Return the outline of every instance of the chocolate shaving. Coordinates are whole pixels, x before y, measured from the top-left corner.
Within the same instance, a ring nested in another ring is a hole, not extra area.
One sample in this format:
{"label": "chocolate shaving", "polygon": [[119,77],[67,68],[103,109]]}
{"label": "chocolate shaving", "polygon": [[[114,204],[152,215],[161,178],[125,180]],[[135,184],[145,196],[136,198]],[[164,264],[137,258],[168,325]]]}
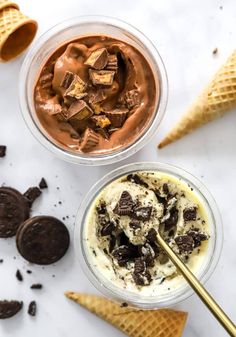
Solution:
{"label": "chocolate shaving", "polygon": [[70,86],[74,78],[74,73],[70,72],[71,71],[66,71],[60,85],[62,87],[65,89],[68,89]]}
{"label": "chocolate shaving", "polygon": [[92,52],[88,58],[84,63],[86,65],[90,66],[95,69],[98,70],[100,70],[106,67],[108,60],[108,53],[106,48],[100,48],[102,49],[98,49]]}
{"label": "chocolate shaving", "polygon": [[99,70],[101,71],[89,69],[89,75],[91,80],[94,86],[95,85],[99,85],[110,86],[112,85],[115,73],[114,71],[104,70]]}
{"label": "chocolate shaving", "polygon": [[128,109],[124,108],[118,108],[110,111],[106,111],[106,115],[109,119],[113,127],[119,128],[120,127],[123,125],[126,119],[127,115],[129,111]]}

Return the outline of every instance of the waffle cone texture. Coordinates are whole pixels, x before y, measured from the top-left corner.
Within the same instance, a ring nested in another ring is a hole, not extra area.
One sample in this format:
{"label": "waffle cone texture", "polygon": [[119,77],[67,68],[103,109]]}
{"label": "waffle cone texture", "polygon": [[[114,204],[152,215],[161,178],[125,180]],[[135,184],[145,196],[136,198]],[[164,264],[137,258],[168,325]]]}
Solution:
{"label": "waffle cone texture", "polygon": [[0,62],[6,62],[13,59],[23,52],[29,45],[32,41],[35,36],[38,27],[37,22],[31,19],[20,12],[18,5],[11,1],[4,0],[0,0]]}
{"label": "waffle cone texture", "polygon": [[230,110],[236,107],[236,49],[215,75],[210,83],[183,116],[161,142],[158,147],[161,148],[179,139],[203,125],[220,117]]}
{"label": "waffle cone texture", "polygon": [[183,312],[166,309],[152,310],[140,310],[128,307],[121,307],[120,305],[103,298],[97,296],[71,292],[66,292],[65,295],[74,301],[104,320],[108,322],[120,330],[128,336],[133,337],[181,337],[187,318],[187,313]]}

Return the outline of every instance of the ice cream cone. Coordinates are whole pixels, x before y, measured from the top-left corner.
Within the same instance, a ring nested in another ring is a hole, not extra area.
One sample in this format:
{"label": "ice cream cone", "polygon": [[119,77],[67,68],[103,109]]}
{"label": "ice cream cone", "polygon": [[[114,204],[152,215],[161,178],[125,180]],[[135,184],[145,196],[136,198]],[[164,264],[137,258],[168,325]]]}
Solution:
{"label": "ice cream cone", "polygon": [[187,317],[187,313],[183,312],[166,309],[152,310],[140,310],[128,307],[122,307],[118,304],[97,296],[83,294],[71,292],[66,292],[65,295],[101,318],[105,320],[126,334],[131,337],[181,337]]}
{"label": "ice cream cone", "polygon": [[236,107],[236,49],[225,63],[219,70],[209,84],[189,109],[182,117],[180,120],[160,143],[158,147],[161,148],[169,144],[182,137],[203,125],[217,118],[222,116],[232,108]]}
{"label": "ice cream cone", "polygon": [[14,58],[24,51],[29,45],[32,41],[37,31],[37,22],[29,18],[20,12],[17,5],[11,2],[0,0],[0,61],[5,62],[10,60]]}

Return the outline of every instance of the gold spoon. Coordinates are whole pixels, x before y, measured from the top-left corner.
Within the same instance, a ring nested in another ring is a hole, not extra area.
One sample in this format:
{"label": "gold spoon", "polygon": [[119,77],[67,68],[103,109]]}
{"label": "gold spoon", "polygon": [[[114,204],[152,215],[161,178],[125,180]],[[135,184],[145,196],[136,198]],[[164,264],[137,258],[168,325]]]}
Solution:
{"label": "gold spoon", "polygon": [[170,247],[165,241],[159,233],[157,235],[157,240],[159,244],[167,254],[172,261],[181,272],[189,284],[208,308],[229,334],[231,337],[236,337],[236,327],[234,324],[224,312],[216,302],[199,281],[192,273],[188,268],[174,252]]}

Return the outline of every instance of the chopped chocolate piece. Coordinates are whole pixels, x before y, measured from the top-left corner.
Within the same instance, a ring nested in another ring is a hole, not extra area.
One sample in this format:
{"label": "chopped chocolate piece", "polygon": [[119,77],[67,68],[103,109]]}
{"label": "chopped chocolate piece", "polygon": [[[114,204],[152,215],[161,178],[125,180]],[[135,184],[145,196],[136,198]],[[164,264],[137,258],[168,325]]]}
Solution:
{"label": "chopped chocolate piece", "polygon": [[108,53],[106,48],[100,48],[102,49],[98,49],[92,52],[88,58],[84,63],[86,65],[90,66],[95,69],[98,70],[100,70],[106,67],[108,60]]}
{"label": "chopped chocolate piece", "polygon": [[107,111],[106,110],[106,115],[109,119],[113,127],[121,127],[124,123],[126,119],[127,115],[129,111],[128,109],[124,108],[118,108],[113,110]]}
{"label": "chopped chocolate piece", "polygon": [[152,206],[142,207],[142,206],[140,207],[135,207],[133,210],[132,217],[135,219],[143,221],[146,221],[150,219],[152,211]]}
{"label": "chopped chocolate piece", "polygon": [[112,252],[114,249],[116,245],[116,237],[113,235],[110,236],[109,247],[109,253],[113,253]]}
{"label": "chopped chocolate piece", "polygon": [[48,73],[44,74],[44,75],[40,77],[40,81],[39,81],[42,88],[46,89],[50,89],[52,85],[53,75],[52,73]]}
{"label": "chopped chocolate piece", "polygon": [[126,264],[129,260],[133,259],[134,255],[134,254],[133,250],[130,247],[123,245],[113,250],[112,254],[114,258],[115,258],[120,266],[125,266]]}
{"label": "chopped chocolate piece", "polygon": [[185,222],[190,221],[194,221],[196,220],[197,212],[197,208],[195,207],[188,207],[190,208],[186,208],[183,210],[183,214],[184,220]]}
{"label": "chopped chocolate piece", "polygon": [[87,128],[84,133],[81,141],[80,146],[81,151],[86,152],[91,151],[99,142],[99,137],[96,132],[89,128]]}
{"label": "chopped chocolate piece", "polygon": [[100,203],[96,208],[98,214],[106,214],[107,210],[106,208],[106,204],[104,203]]}
{"label": "chopped chocolate piece", "polygon": [[167,196],[169,193],[169,188],[167,183],[164,183],[162,189],[163,187],[163,191]]}
{"label": "chopped chocolate piece", "polygon": [[100,116],[94,116],[91,118],[94,122],[96,125],[97,126],[103,129],[110,125],[111,123],[111,122],[107,117],[103,115],[98,115]]}
{"label": "chopped chocolate piece", "polygon": [[6,154],[6,146],[2,145],[0,145],[0,158],[5,156]]}
{"label": "chopped chocolate piece", "polygon": [[142,257],[138,258],[135,259],[134,268],[134,273],[141,273],[145,271],[146,269],[146,263]]}
{"label": "chopped chocolate piece", "polygon": [[134,107],[139,105],[140,103],[140,96],[138,90],[133,89],[133,90],[128,91],[125,95],[125,101],[128,108],[130,109]]}
{"label": "chopped chocolate piece", "polygon": [[72,97],[78,99],[80,99],[86,96],[87,94],[85,91],[87,87],[87,84],[76,74],[74,74],[74,78],[68,89],[66,91],[64,95],[66,97]]}
{"label": "chopped chocolate piece", "polygon": [[140,229],[141,227],[141,225],[139,221],[134,219],[132,219],[129,224],[129,226],[133,229]]}
{"label": "chopped chocolate piece", "polygon": [[112,85],[115,73],[114,71],[104,70],[99,70],[101,71],[95,70],[93,70],[89,69],[89,73],[91,81],[92,81],[93,85],[99,85],[110,86]]}
{"label": "chopped chocolate piece", "polygon": [[24,194],[23,193],[24,197],[28,200],[30,207],[34,202],[41,194],[42,193],[38,187],[33,187],[29,188]]}
{"label": "chopped chocolate piece", "polygon": [[136,285],[141,286],[149,285],[151,283],[152,279],[150,273],[146,270],[145,272],[141,273],[133,273],[133,279]]}
{"label": "chopped chocolate piece", "polygon": [[131,196],[129,192],[125,191],[123,192],[122,193],[120,199],[114,210],[113,209],[114,213],[115,213],[122,216],[123,215],[131,215],[131,214],[133,210],[134,203]]}
{"label": "chopped chocolate piece", "polygon": [[157,242],[157,233],[155,229],[153,228],[151,228],[148,232],[147,236],[146,237],[148,241],[156,243],[154,242]]}
{"label": "chopped chocolate piece", "polygon": [[107,236],[112,234],[112,233],[115,228],[116,227],[114,222],[111,221],[107,223],[101,230],[101,236]]}
{"label": "chopped chocolate piece", "polygon": [[68,89],[70,86],[74,78],[74,73],[70,72],[71,71],[66,71],[64,76],[61,82],[60,86],[66,89]]}
{"label": "chopped chocolate piece", "polygon": [[35,315],[36,317],[37,306],[35,301],[31,301],[28,308],[28,313],[29,315],[34,317]]}
{"label": "chopped chocolate piece", "polygon": [[22,308],[23,304],[23,302],[16,301],[12,301],[2,300],[0,302],[0,319],[6,319],[12,317],[18,313]]}
{"label": "chopped chocolate piece", "polygon": [[164,221],[164,229],[165,231],[169,231],[171,229],[175,226],[176,226],[178,221],[179,215],[178,209],[175,207],[173,207],[170,211],[170,215],[168,219]]}
{"label": "chopped chocolate piece", "polygon": [[192,237],[188,235],[180,235],[182,236],[177,236],[175,239],[175,241],[179,249],[179,252],[182,253],[189,253],[193,251],[194,247],[194,241]]}
{"label": "chopped chocolate piece", "polygon": [[106,70],[116,71],[115,72],[118,70],[118,60],[117,55],[113,54],[111,55],[110,56],[109,54],[107,63],[106,68]]}
{"label": "chopped chocolate piece", "polygon": [[42,178],[39,184],[40,189],[44,189],[48,187],[47,183],[45,179],[46,178]]}
{"label": "chopped chocolate piece", "polygon": [[148,184],[141,179],[138,175],[139,174],[130,174],[127,176],[127,180],[132,182],[133,183],[143,186],[147,188],[148,188]]}
{"label": "chopped chocolate piece", "polygon": [[93,114],[93,113],[92,109],[88,106],[86,102],[82,100],[77,100],[77,101],[71,104],[67,112],[67,120],[74,119],[81,121],[79,120],[84,120],[90,118]]}
{"label": "chopped chocolate piece", "polygon": [[42,289],[43,288],[42,284],[32,284],[30,288],[33,289]]}
{"label": "chopped chocolate piece", "polygon": [[16,273],[16,277],[18,281],[22,282],[23,281],[23,277],[19,269],[18,269]]}
{"label": "chopped chocolate piece", "polygon": [[201,242],[207,240],[208,238],[206,234],[200,232],[198,228],[192,228],[194,229],[190,229],[186,234],[192,237],[194,241],[194,248],[201,246]]}
{"label": "chopped chocolate piece", "polygon": [[6,238],[14,236],[16,233],[18,228],[23,221],[29,217],[30,210],[29,205],[27,201],[20,192],[14,189],[7,187],[0,187],[0,237]]}

